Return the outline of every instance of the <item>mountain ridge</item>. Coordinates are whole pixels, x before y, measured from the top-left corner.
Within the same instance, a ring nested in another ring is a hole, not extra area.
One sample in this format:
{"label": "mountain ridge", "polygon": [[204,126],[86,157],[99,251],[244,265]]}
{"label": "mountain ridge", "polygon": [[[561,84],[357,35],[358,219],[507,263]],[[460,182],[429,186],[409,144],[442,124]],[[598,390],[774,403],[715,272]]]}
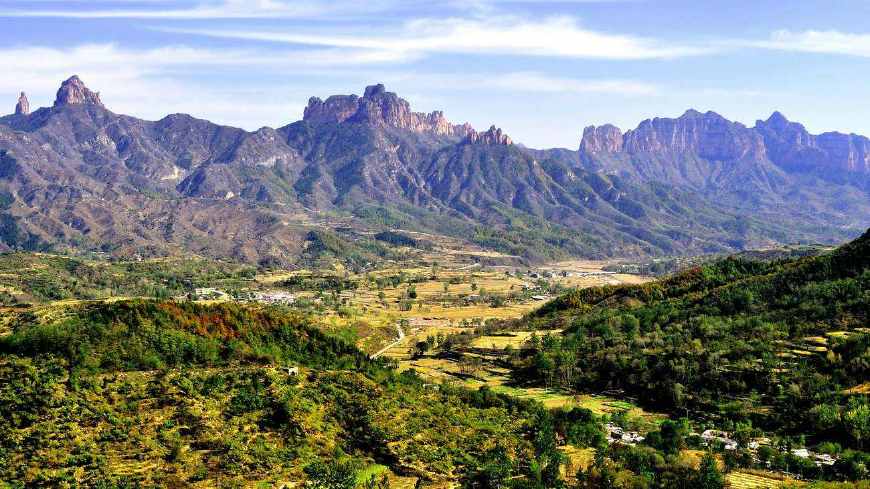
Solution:
{"label": "mountain ridge", "polygon": [[[817,174],[770,161],[768,145],[799,136],[801,155],[842,148],[824,139],[813,139],[775,119],[764,134],[715,114],[689,111],[678,119],[650,119],[624,134],[614,126],[586,129],[578,151],[529,149],[515,143],[496,125],[480,133],[468,124],[449,123],[443,112],[415,113],[408,102],[379,84],[367,87],[362,95],[335,95],[323,100],[312,96],[302,121],[251,132],[176,113],[152,122],[114,113],[75,75],[61,84],[54,106],[0,118],[2,218],[0,240],[6,249],[59,249],[155,254],[178,250],[251,261],[296,262],[312,227],[322,226],[324,213],[341,215],[353,228],[383,228],[384,224],[370,221],[371,210],[384,209],[410,228],[441,233],[534,260],[573,256],[597,257],[718,252],[800,239],[834,242],[856,235],[870,214],[865,184],[851,177],[833,183]],[[806,209],[799,203],[815,193]]]}

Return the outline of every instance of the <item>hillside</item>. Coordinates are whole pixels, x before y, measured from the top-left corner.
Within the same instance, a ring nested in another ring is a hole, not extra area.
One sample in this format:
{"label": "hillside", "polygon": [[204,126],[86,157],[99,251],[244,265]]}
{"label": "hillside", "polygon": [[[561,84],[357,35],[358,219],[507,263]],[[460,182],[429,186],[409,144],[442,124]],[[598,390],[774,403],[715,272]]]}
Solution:
{"label": "hillside", "polygon": [[[87,487],[127,487],[131,484],[160,487],[222,487],[263,482],[273,483],[330,477],[317,471],[343,470],[360,479],[392,472],[436,481],[461,477],[498,441],[503,452],[517,459],[535,455],[535,447],[526,433],[538,415],[534,407],[447,389],[427,389],[415,376],[398,376],[379,362],[371,361],[352,346],[308,326],[306,317],[227,304],[211,306],[182,303],[138,301],[78,307],[63,317],[40,321],[28,316],[20,317],[11,335],[0,338],[0,418],[0,480],[32,487],[56,487],[75,483]],[[288,373],[287,367],[298,368],[299,374]]]}
{"label": "hillside", "polygon": [[[652,256],[722,252],[807,240],[834,244],[858,234],[870,214],[860,137],[849,138],[847,155],[840,154],[839,136],[791,137],[800,127],[776,122],[750,129],[715,115],[690,112],[677,120],[655,119],[624,135],[612,126],[585,131],[580,151],[526,149],[494,126],[486,131],[448,121],[442,112],[415,113],[407,102],[381,85],[367,87],[363,96],[344,95],[310,99],[303,120],[278,128],[249,132],[176,113],[154,122],[114,113],[76,76],[63,82],[53,106],[30,111],[29,105],[0,120],[0,241],[4,250],[97,251],[123,257],[195,254],[262,264],[307,263],[311,232],[334,234],[345,248],[354,248],[357,238],[340,230],[375,233],[397,228],[443,235],[533,261],[573,257]],[[354,250],[364,261],[378,258],[381,250]],[[822,169],[834,158],[837,172]],[[810,143],[790,150],[795,140]]]}
{"label": "hillside", "polygon": [[634,286],[602,287],[575,291],[558,298],[522,321],[517,328],[565,328],[564,334],[537,345],[521,362],[517,379],[580,391],[619,391],[651,407],[712,422],[731,432],[752,427],[805,439],[812,444],[831,442],[858,449],[867,448],[867,397],[859,393],[870,375],[870,331],[867,327],[870,308],[870,231],[862,237],[829,253],[804,258],[770,261],[727,259],[685,271],[664,280]]}

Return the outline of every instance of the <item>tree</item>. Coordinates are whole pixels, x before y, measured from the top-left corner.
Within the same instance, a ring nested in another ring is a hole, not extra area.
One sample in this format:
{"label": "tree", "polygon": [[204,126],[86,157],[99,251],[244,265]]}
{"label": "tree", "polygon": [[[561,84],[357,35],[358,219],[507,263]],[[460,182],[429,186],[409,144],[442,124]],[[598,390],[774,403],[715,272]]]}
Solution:
{"label": "tree", "polygon": [[363,483],[363,489],[389,489],[390,487],[389,479],[386,473],[381,473],[380,476],[374,474],[368,479]]}
{"label": "tree", "polygon": [[843,414],[843,423],[846,429],[855,440],[859,449],[863,447],[863,441],[870,437],[870,405],[856,396],[850,400],[847,410]]}
{"label": "tree", "polygon": [[422,357],[428,351],[429,347],[429,343],[426,341],[419,341],[415,343],[412,354],[412,357],[416,359]]}
{"label": "tree", "polygon": [[702,458],[695,481],[694,487],[698,489],[721,489],[725,487],[725,480],[723,474],[719,471],[716,460],[712,453],[706,452]]}
{"label": "tree", "polygon": [[513,471],[511,459],[506,450],[500,446],[491,449],[484,454],[483,459],[479,465],[469,464],[462,485],[464,489],[478,488],[483,489],[496,489],[508,487],[507,483]]}
{"label": "tree", "polygon": [[315,462],[305,467],[304,472],[308,478],[305,487],[311,489],[355,489],[357,484],[357,464],[351,460],[346,461],[334,461],[327,463],[320,461]]}

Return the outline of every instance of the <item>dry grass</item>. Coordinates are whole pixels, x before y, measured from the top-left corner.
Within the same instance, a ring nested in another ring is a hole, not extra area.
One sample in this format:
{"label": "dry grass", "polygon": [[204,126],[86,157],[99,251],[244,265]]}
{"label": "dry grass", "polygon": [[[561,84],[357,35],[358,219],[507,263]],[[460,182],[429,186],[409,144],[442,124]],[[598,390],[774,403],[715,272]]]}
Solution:
{"label": "dry grass", "polygon": [[798,485],[804,485],[805,483],[780,476],[776,474],[760,471],[742,471],[738,470],[726,474],[726,480],[732,489],[778,489],[782,487],[786,484],[793,486]]}
{"label": "dry grass", "polygon": [[[515,331],[496,336],[483,336],[475,339],[471,344],[472,347],[477,348],[503,349],[508,346],[515,348],[521,348],[527,341],[531,337],[536,334],[538,336],[544,336],[547,332],[537,331]],[[555,335],[561,333],[561,330],[555,330],[548,333]]]}
{"label": "dry grass", "polygon": [[561,467],[562,476],[570,480],[574,479],[577,472],[580,469],[586,470],[593,463],[595,455],[595,448],[582,448],[571,445],[566,445],[558,448],[566,456],[566,464]]}
{"label": "dry grass", "polygon": [[844,394],[863,394],[865,395],[870,394],[870,382],[860,384],[844,391]]}

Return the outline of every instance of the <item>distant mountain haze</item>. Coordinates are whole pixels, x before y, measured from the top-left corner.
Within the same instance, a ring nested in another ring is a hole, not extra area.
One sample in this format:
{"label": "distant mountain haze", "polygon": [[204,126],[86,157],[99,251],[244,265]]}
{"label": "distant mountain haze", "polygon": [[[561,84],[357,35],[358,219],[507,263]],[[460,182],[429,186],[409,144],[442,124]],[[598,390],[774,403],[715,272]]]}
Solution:
{"label": "distant mountain haze", "polygon": [[329,216],[338,216],[343,225],[365,229],[397,227],[444,234],[531,260],[576,256],[605,257],[720,252],[794,241],[839,242],[858,235],[870,224],[870,141],[863,136],[832,133],[813,135],[778,113],[750,128],[711,112],[688,111],[677,119],[653,118],[624,133],[612,125],[585,128],[577,151],[529,149],[515,143],[496,126],[480,132],[467,123],[453,124],[441,112],[415,113],[407,102],[381,85],[368,86],[362,95],[336,95],[310,99],[302,120],[277,129],[265,128],[250,132],[177,113],[153,122],[114,113],[75,75],[62,83],[53,106],[32,111],[23,92],[12,115],[0,117],[0,248],[158,255],[183,252],[254,262],[294,263],[304,255],[313,229],[332,226]]}

